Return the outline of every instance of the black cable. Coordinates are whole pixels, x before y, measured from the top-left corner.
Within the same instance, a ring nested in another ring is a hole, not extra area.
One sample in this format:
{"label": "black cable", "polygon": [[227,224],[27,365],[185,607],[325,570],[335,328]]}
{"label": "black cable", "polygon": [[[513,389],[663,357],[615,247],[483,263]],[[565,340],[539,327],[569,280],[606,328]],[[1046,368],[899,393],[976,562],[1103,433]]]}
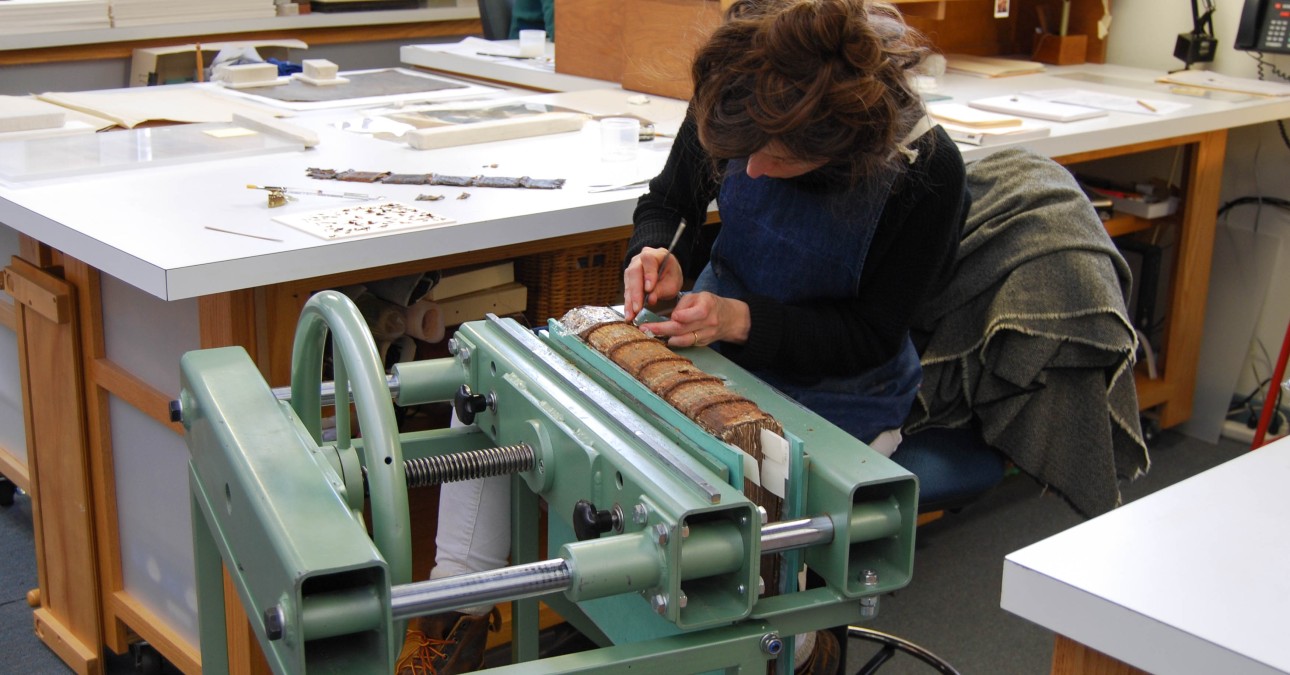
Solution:
{"label": "black cable", "polygon": [[1247,196],[1234,199],[1222,205],[1217,212],[1217,217],[1221,218],[1229,209],[1248,204],[1253,204],[1266,205],[1284,209],[1290,210],[1290,200],[1276,197],[1258,196]]}

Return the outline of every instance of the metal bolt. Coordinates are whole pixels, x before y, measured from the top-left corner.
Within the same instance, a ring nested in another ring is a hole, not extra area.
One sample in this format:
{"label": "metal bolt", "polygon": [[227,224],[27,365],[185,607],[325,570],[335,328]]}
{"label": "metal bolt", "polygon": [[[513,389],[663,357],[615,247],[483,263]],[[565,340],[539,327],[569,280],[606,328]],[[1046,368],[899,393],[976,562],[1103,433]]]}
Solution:
{"label": "metal bolt", "polygon": [[470,348],[464,345],[460,345],[455,355],[461,360],[463,364],[469,364],[471,356],[471,352]]}
{"label": "metal bolt", "polygon": [[661,594],[656,594],[652,597],[651,602],[653,609],[660,615],[665,615],[667,611],[668,600],[666,595],[659,593]]}
{"label": "metal bolt", "polygon": [[280,639],[284,636],[285,620],[285,613],[279,604],[266,608],[263,615],[265,631],[267,639],[271,641],[275,641]]}
{"label": "metal bolt", "polygon": [[644,525],[648,521],[649,511],[648,507],[643,502],[635,505],[633,512],[633,521],[639,525]]}
{"label": "metal bolt", "polygon": [[618,533],[622,533],[624,529],[625,515],[621,505],[615,502],[611,510],[612,521],[614,531]]}
{"label": "metal bolt", "polygon": [[458,338],[453,337],[448,339],[447,345],[449,353],[455,355],[457,352],[460,344],[457,339]]}
{"label": "metal bolt", "polygon": [[679,591],[678,602],[678,607],[681,609],[685,609],[688,604],[688,595],[683,591]]}
{"label": "metal bolt", "polygon": [[783,642],[778,634],[773,632],[765,634],[761,641],[761,647],[763,651],[773,657],[777,657],[783,650]]}
{"label": "metal bolt", "polygon": [[738,594],[742,596],[747,593],[747,587],[743,584],[739,584],[736,589]]}
{"label": "metal bolt", "polygon": [[860,613],[862,618],[871,619],[877,617],[879,606],[879,598],[875,596],[860,598]]}
{"label": "metal bolt", "polygon": [[758,596],[764,595],[766,591],[766,584],[764,578],[758,577]]}
{"label": "metal bolt", "polygon": [[878,583],[878,575],[876,571],[870,569],[866,569],[861,572],[860,577],[861,582],[866,586],[876,586]]}
{"label": "metal bolt", "polygon": [[668,529],[666,525],[660,523],[655,526],[654,530],[659,546],[666,546],[669,540]]}
{"label": "metal bolt", "polygon": [[681,536],[683,540],[686,539],[690,536],[690,527],[687,525],[683,525],[681,528]]}

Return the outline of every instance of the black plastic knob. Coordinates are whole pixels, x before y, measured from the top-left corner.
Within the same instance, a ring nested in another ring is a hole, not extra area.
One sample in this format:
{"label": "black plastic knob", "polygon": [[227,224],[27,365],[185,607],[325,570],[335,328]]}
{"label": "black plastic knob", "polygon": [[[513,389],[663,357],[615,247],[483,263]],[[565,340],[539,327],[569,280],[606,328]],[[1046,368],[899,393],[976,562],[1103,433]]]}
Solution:
{"label": "black plastic knob", "polygon": [[458,419],[465,424],[472,424],[477,413],[483,412],[489,408],[488,398],[483,395],[474,394],[468,385],[462,384],[454,396],[454,409]]}
{"label": "black plastic knob", "polygon": [[587,500],[580,500],[575,504],[572,520],[572,525],[576,538],[580,541],[599,538],[601,534],[615,529],[615,520],[612,511],[606,510],[597,510],[594,504]]}

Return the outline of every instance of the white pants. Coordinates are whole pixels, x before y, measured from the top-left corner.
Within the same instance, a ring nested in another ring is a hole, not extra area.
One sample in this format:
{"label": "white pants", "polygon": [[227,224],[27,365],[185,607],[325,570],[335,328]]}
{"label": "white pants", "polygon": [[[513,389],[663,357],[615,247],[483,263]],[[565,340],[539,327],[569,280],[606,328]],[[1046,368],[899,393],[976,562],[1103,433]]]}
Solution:
{"label": "white pants", "polygon": [[[429,576],[434,579],[501,568],[507,564],[510,545],[510,475],[443,484],[440,489],[435,565]],[[489,611],[491,606],[462,608],[465,613],[479,615]],[[452,428],[464,426],[454,414],[451,423]]]}

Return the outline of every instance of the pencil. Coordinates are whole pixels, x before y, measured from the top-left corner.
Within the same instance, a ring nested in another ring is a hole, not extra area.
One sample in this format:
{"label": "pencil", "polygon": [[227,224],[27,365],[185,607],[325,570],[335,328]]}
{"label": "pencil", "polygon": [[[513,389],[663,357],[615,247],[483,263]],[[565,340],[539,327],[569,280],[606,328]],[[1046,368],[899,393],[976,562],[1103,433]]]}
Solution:
{"label": "pencil", "polygon": [[1154,106],[1150,104],[1145,101],[1138,99],[1140,100],[1135,101],[1141,106],[1151,112],[1158,112]]}

